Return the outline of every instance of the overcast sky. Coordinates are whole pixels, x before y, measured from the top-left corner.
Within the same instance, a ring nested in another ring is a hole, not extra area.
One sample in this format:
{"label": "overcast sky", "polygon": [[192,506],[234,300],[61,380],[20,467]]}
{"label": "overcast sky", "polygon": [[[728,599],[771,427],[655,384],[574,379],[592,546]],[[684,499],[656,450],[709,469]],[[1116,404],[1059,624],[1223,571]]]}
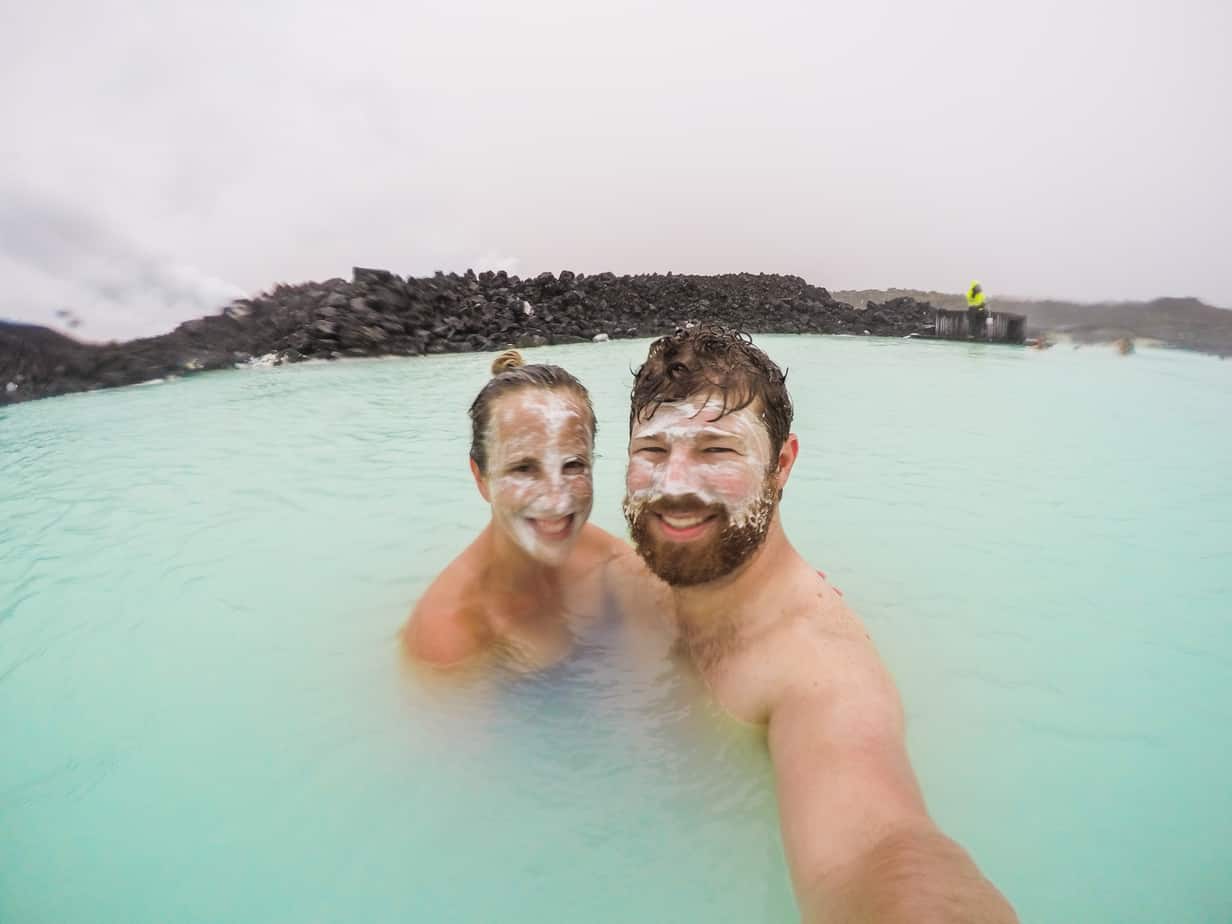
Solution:
{"label": "overcast sky", "polygon": [[831,288],[903,286],[957,291],[978,277],[989,292],[1086,300],[1189,295],[1232,308],[1232,118],[1232,5],[1221,0],[952,2],[588,2],[577,0],[304,3],[0,1],[0,317],[49,323],[61,307],[81,315],[83,335],[117,338],[167,329],[243,292],[348,273],[355,263],[415,274],[468,267],[630,272],[791,272]]}

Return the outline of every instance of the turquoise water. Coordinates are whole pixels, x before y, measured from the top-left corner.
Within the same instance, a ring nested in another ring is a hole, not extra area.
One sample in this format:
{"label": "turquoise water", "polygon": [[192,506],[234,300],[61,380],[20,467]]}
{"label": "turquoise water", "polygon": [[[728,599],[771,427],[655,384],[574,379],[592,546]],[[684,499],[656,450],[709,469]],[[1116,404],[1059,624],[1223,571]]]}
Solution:
{"label": "turquoise water", "polygon": [[[467,407],[491,357],[469,355],[245,370],[0,409],[0,922],[602,921],[779,921],[793,918],[762,738],[714,713],[690,680],[631,656],[616,630],[587,637],[573,661],[535,677],[492,676],[458,684],[431,683],[402,665],[393,638],[415,596],[487,518],[466,469]],[[1232,720],[1232,363],[1168,351],[1050,350],[844,338],[764,337],[758,341],[789,370],[803,452],[784,499],[787,532],[864,616],[906,699],[912,755],[933,812],[1032,922],[1231,922]],[[564,364],[591,386],[600,421],[594,520],[619,532],[629,371],[644,355],[645,341],[526,351]]]}

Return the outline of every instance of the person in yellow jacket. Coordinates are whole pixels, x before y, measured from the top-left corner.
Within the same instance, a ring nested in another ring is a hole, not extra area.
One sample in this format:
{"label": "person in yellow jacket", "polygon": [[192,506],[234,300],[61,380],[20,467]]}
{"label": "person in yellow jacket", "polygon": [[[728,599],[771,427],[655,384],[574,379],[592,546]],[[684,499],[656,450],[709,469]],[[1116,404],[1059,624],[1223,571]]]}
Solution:
{"label": "person in yellow jacket", "polygon": [[982,339],[985,335],[987,318],[988,314],[985,295],[981,284],[977,281],[973,281],[967,290],[966,298],[968,313],[969,331],[970,337]]}

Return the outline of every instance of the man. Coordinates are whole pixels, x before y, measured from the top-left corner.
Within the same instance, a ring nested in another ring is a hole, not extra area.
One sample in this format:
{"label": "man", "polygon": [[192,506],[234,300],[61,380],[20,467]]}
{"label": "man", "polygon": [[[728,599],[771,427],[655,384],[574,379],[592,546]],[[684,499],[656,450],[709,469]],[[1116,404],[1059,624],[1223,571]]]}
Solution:
{"label": "man", "polygon": [[978,339],[984,338],[986,333],[987,310],[986,299],[981,283],[973,281],[967,290],[966,299],[968,310],[969,332],[971,337]]}
{"label": "man", "polygon": [[719,703],[736,718],[766,725],[778,792],[782,834],[801,913],[806,921],[1000,924],[1017,920],[1010,906],[958,845],[944,836],[930,819],[906,753],[902,713],[896,690],[859,620],[822,576],[793,549],[782,527],[778,506],[799,451],[784,373],[743,335],[712,326],[699,326],[654,341],[633,385],[625,513],[640,556],[673,590],[678,650],[688,655]]}

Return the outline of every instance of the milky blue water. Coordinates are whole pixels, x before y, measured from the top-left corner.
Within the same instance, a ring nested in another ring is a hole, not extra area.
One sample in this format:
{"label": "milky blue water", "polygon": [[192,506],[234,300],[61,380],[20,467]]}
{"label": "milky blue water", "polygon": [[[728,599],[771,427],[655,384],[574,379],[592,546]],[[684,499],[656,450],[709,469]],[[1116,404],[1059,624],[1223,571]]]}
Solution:
{"label": "milky blue water", "polygon": [[[618,629],[595,632],[569,662],[536,676],[491,675],[438,684],[403,665],[393,637],[418,592],[487,520],[466,468],[468,403],[487,376],[488,355],[250,369],[0,409],[0,922],[24,922],[777,921],[794,917],[762,736],[717,714],[689,678],[630,655]],[[845,338],[765,337],[758,341],[789,370],[802,452],[783,502],[787,532],[864,617],[906,700],[910,749],[932,811],[1031,922],[1232,922],[1232,486],[1232,363],[1169,351],[1051,350]],[[567,366],[591,387],[600,422],[595,521],[619,533],[629,371],[644,355],[645,341],[527,351]]]}

